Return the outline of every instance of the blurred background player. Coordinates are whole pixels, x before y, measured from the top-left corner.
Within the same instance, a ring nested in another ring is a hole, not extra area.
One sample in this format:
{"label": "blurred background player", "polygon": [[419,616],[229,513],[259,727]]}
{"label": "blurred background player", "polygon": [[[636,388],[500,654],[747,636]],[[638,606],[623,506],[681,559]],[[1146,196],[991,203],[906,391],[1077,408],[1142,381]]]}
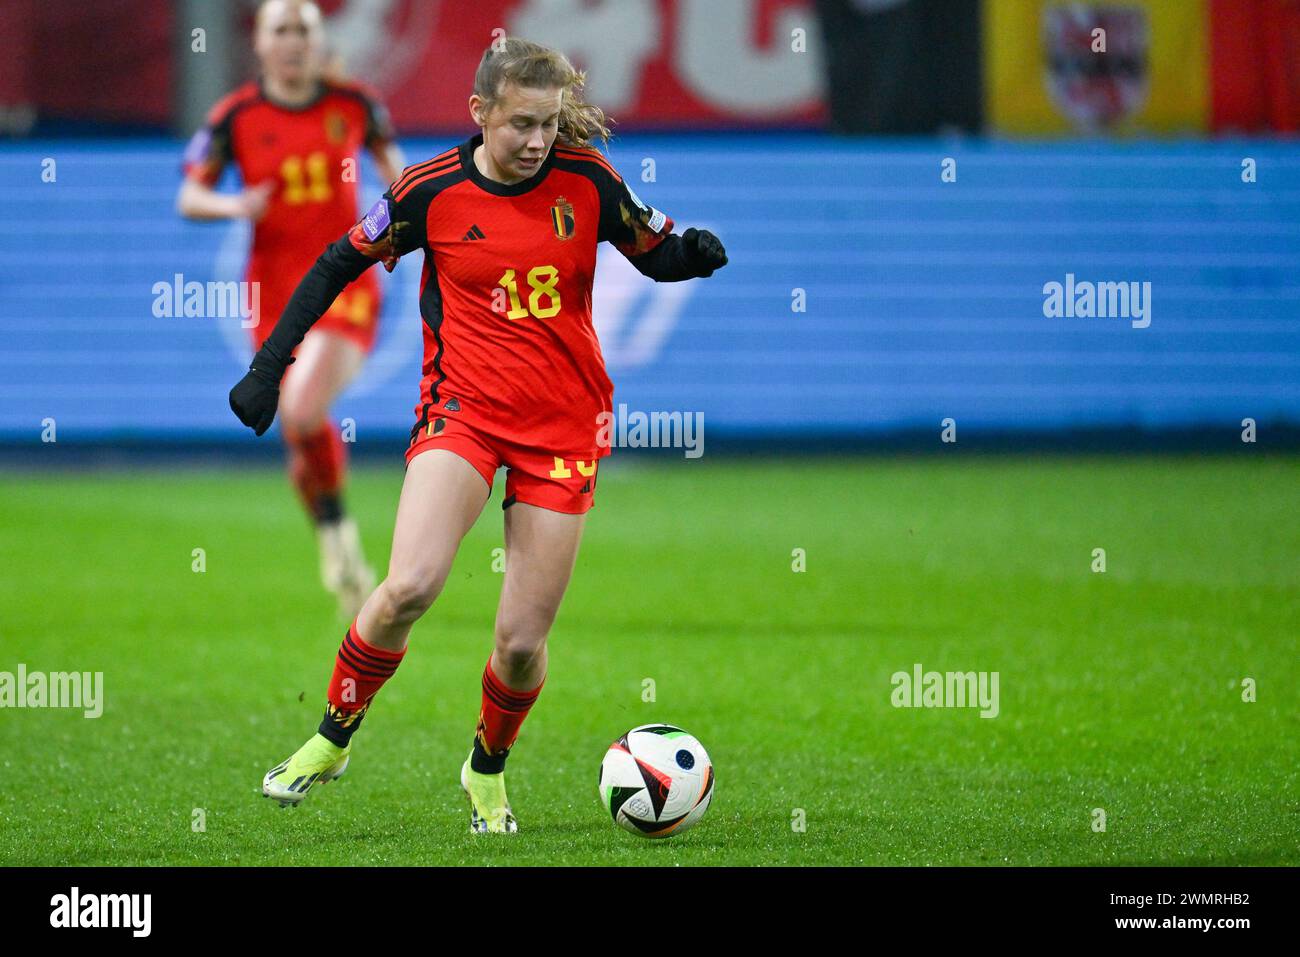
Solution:
{"label": "blurred background player", "polygon": [[[245,84],[217,103],[185,152],[185,176],[176,204],[181,215],[194,220],[248,219],[254,226],[246,279],[260,286],[259,310],[251,330],[254,350],[262,346],[300,279],[322,249],[357,220],[357,153],[362,146],[371,153],[383,182],[395,181],[403,164],[385,109],[367,89],[334,78],[326,63],[322,14],[314,2],[267,0],[257,10],[253,45],[261,68],[259,80]],[[341,614],[351,619],[375,585],[375,574],[365,561],[356,522],[345,514],[342,493],[346,471],[346,447],[328,409],[357,373],[374,344],[382,294],[374,273],[361,276],[334,303],[296,350],[294,364],[284,380],[280,404],[290,477],[317,530],[323,585],[337,596]],[[229,162],[237,165],[245,188],[234,195],[214,189]]]}

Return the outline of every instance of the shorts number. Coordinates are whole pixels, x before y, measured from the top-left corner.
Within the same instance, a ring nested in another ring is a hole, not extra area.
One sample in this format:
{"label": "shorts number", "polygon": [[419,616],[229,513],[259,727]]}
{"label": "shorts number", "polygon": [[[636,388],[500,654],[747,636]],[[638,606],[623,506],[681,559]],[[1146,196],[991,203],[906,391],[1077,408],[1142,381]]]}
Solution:
{"label": "shorts number", "polygon": [[[549,319],[558,314],[561,308],[561,297],[556,285],[558,281],[558,271],[555,266],[545,265],[532,268],[527,275],[527,282],[531,288],[526,309],[521,300],[515,270],[509,268],[499,281],[499,285],[505,289],[508,295],[511,308],[506,313],[506,317],[514,321],[530,315],[538,319]],[[549,300],[544,306],[543,299]]]}
{"label": "shorts number", "polygon": [[[558,456],[553,456],[555,466],[548,475],[553,478],[566,479],[572,477],[572,471],[567,466],[564,459]],[[596,470],[596,460],[589,462],[577,459],[574,463],[580,475],[587,477],[594,475]]]}
{"label": "shorts number", "polygon": [[355,289],[347,291],[336,300],[325,315],[340,317],[351,324],[363,328],[371,324],[373,316],[373,303],[369,291],[364,289]]}

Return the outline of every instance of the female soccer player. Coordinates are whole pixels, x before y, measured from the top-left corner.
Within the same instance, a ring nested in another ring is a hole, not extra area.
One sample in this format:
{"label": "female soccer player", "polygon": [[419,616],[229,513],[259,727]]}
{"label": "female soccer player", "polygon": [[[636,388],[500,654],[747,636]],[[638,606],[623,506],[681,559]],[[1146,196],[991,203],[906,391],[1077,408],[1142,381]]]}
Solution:
{"label": "female soccer player", "polygon": [[[403,165],[384,108],[359,86],[325,80],[321,13],[314,3],[293,0],[266,0],[257,11],[254,44],[261,67],[261,81],[244,85],[218,103],[186,151],[184,180],[176,202],[181,215],[198,220],[247,219],[255,223],[246,279],[260,291],[260,302],[252,332],[254,350],[262,345],[290,298],[294,287],[320,250],[357,220],[356,155],[362,145],[370,151],[385,182],[391,181]],[[374,574],[365,562],[356,525],[344,512],[341,495],[346,469],[345,447],[337,427],[329,418],[329,408],[358,371],[374,343],[381,293],[374,274],[361,278],[341,295],[297,349],[295,369],[285,379],[282,422],[292,480],[317,530],[323,583],[337,596],[342,614],[351,619],[374,587]],[[240,194],[223,194],[214,189],[227,163],[234,161],[246,186]]]}
{"label": "female soccer player", "polygon": [[484,54],[475,77],[469,109],[481,131],[456,148],[405,170],[368,214],[316,261],[230,399],[237,416],[261,435],[274,420],[281,377],[293,348],[344,287],[380,259],[390,270],[402,254],[422,249],[425,263],[420,305],[425,326],[423,376],[398,509],[388,576],[366,601],[339,648],[319,733],[264,777],[262,792],[286,805],[299,803],[314,784],[339,777],[348,763],[352,738],[376,693],[401,663],[411,627],[439,596],[459,544],[489,497],[496,468],[508,466],[504,493],[506,568],[495,624],[495,645],[483,672],[481,710],[470,753],[460,772],[474,833],[517,830],[504,786],[504,762],[547,674],[547,637],[574,567],[586,511],[592,506],[598,461],[611,450],[599,437],[613,398],[590,316],[597,242],[609,241],[644,274],[662,282],[709,276],[728,261],[717,237],[691,228],[678,237],[668,216],[643,204],[591,142],[609,139],[603,112],[581,100],[583,77],[560,52],[511,37]]}

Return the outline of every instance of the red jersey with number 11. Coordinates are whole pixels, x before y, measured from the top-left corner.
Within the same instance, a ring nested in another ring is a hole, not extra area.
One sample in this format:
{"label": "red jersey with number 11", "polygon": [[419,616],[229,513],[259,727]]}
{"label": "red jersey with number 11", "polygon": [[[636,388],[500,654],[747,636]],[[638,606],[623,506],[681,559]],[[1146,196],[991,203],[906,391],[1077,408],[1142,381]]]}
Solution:
{"label": "red jersey with number 11", "polygon": [[[393,133],[385,109],[363,86],[323,81],[308,104],[291,108],[270,99],[259,83],[248,83],[223,99],[210,112],[206,125],[193,136],[183,160],[186,177],[214,187],[228,164],[235,163],[246,187],[271,181],[276,184],[265,214],[255,225],[246,278],[260,284],[261,315],[252,335],[258,345],[269,335],[299,281],[327,245],[357,220],[356,161],[361,147],[380,151],[392,141]],[[377,276],[363,276],[331,309],[328,319],[366,345],[371,339],[379,297]]]}

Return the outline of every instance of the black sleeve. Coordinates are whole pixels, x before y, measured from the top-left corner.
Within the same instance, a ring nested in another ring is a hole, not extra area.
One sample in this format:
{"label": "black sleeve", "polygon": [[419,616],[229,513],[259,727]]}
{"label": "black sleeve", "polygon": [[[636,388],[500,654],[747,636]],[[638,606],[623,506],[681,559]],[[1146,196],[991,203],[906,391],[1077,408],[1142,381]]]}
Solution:
{"label": "black sleeve", "polygon": [[349,232],[326,249],[299,284],[273,330],[254,360],[255,369],[260,364],[277,379],[282,375],[291,355],[313,325],[330,307],[341,292],[376,262],[382,261],[388,272],[392,271],[400,257],[424,245],[427,200],[401,191],[405,201],[395,202],[391,188]]}
{"label": "black sleeve", "polygon": [[697,278],[704,278],[712,274],[712,270],[705,272],[698,271],[690,262],[686,254],[684,241],[680,235],[672,234],[665,237],[650,251],[640,255],[627,257],[629,261],[642,274],[656,281],[663,282],[674,282]]}
{"label": "black sleeve", "polygon": [[683,239],[672,232],[674,225],[672,218],[643,202],[626,181],[613,174],[605,167],[598,165],[588,170],[597,187],[600,201],[600,225],[598,241],[609,241],[644,275],[656,281],[672,282],[705,277],[713,271],[702,271],[690,262]]}
{"label": "black sleeve", "polygon": [[625,181],[600,166],[593,166],[588,171],[598,190],[600,206],[600,220],[598,241],[608,241],[630,260],[650,252],[665,241],[673,230],[673,220],[664,213],[645,204]]}
{"label": "black sleeve", "polygon": [[329,246],[299,283],[262,349],[274,361],[280,364],[282,373],[291,355],[317,320],[327,311],[342,291],[378,260],[361,252],[354,246],[349,233]]}
{"label": "black sleeve", "polygon": [[[402,192],[403,198],[400,202],[394,199],[392,186],[381,201],[389,218],[389,224],[386,238],[390,244],[390,254],[395,259],[425,247],[427,240],[426,232],[429,201],[424,191],[418,187],[408,192]],[[390,272],[392,268],[385,257],[385,264]]]}
{"label": "black sleeve", "polygon": [[354,246],[365,254],[384,263],[390,273],[402,256],[426,246],[426,228],[431,194],[429,189],[420,185],[419,170],[415,167],[407,167],[399,177],[353,229],[350,235]]}
{"label": "black sleeve", "polygon": [[213,109],[204,126],[197,130],[188,143],[183,158],[182,170],[185,177],[212,188],[218,183],[226,166],[233,161],[232,135],[233,109],[222,109],[222,103]]}
{"label": "black sleeve", "polygon": [[373,151],[385,148],[395,140],[396,134],[389,114],[385,106],[377,97],[367,94],[364,98],[366,110],[367,123],[364,139],[365,146]]}

